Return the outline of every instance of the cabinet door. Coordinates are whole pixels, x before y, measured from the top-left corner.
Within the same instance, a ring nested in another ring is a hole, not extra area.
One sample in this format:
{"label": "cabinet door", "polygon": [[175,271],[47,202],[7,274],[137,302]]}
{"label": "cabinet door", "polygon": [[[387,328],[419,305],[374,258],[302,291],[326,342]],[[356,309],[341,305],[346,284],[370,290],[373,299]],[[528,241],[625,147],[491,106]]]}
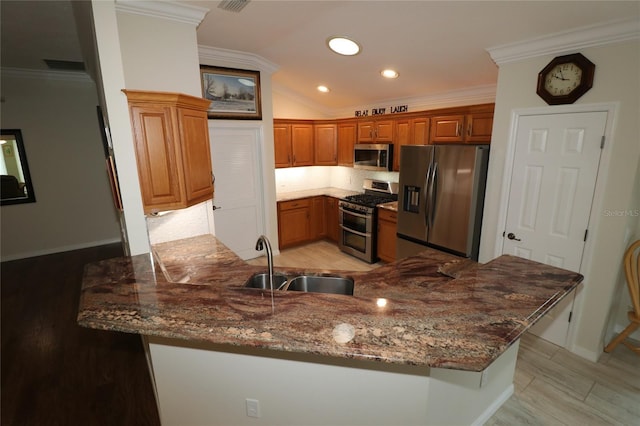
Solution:
{"label": "cabinet door", "polygon": [[327,236],[331,241],[338,242],[339,234],[340,233],[339,226],[339,220],[338,199],[333,197],[326,197],[325,211],[327,228]]}
{"label": "cabinet door", "polygon": [[312,207],[312,203],[310,198],[279,202],[277,207],[278,211],[278,228],[279,246],[281,249],[290,246],[307,242],[311,239],[310,215],[310,211]]}
{"label": "cabinet door", "polygon": [[412,119],[412,130],[411,143],[415,145],[425,145],[429,143],[429,118],[425,117],[423,118],[416,118]]}
{"label": "cabinet door", "polygon": [[310,166],[314,164],[314,139],[313,124],[292,124],[291,127],[292,153],[292,166]]}
{"label": "cabinet door", "polygon": [[490,143],[492,133],[493,117],[493,113],[476,113],[467,115],[467,126],[466,143]]}
{"label": "cabinet door", "polygon": [[448,116],[431,117],[431,137],[430,139],[431,143],[464,142],[464,127],[465,115],[450,115]]}
{"label": "cabinet door", "polygon": [[310,240],[310,232],[309,207],[283,211],[279,215],[280,232],[279,241],[280,248],[283,248],[306,242]]}
{"label": "cabinet door", "polygon": [[181,142],[186,198],[188,204],[193,204],[211,199],[213,194],[213,190],[211,156],[208,129],[208,119],[206,111],[200,111],[180,108],[178,111],[178,116],[181,133]]}
{"label": "cabinet door", "polygon": [[408,119],[401,119],[396,121],[396,131],[394,141],[394,148],[393,171],[399,171],[399,165],[401,146],[411,144],[411,121]]}
{"label": "cabinet door", "polygon": [[314,126],[315,134],[314,146],[315,148],[315,165],[337,165],[337,126],[334,124],[320,124]]}
{"label": "cabinet door", "polygon": [[393,143],[394,125],[394,120],[381,120],[375,122],[375,143]]}
{"label": "cabinet door", "polygon": [[354,154],[354,146],[356,142],[357,130],[357,124],[354,120],[353,122],[346,122],[338,124],[338,134],[337,138],[338,150],[338,165],[347,166],[353,166]]}
{"label": "cabinet door", "polygon": [[374,133],[375,129],[373,121],[363,121],[359,122],[357,128],[358,128],[357,139],[356,143],[370,143],[374,141]]}
{"label": "cabinet door", "polygon": [[275,166],[277,168],[286,167],[290,167],[292,163],[291,127],[289,124],[274,124],[274,144]]}
{"label": "cabinet door", "polygon": [[135,150],[142,195],[145,212],[150,210],[155,206],[161,206],[167,208],[180,204],[181,198],[181,182],[182,166],[177,159],[177,135],[173,125],[171,108],[162,106],[147,105],[143,106],[132,106],[130,109],[135,138]]}
{"label": "cabinet door", "polygon": [[378,209],[379,214],[378,221],[378,230],[377,253],[380,259],[388,262],[392,262],[396,260],[396,239],[397,217],[397,213],[383,209]]}
{"label": "cabinet door", "polygon": [[311,229],[311,239],[316,240],[325,237],[327,232],[326,226],[325,209],[325,196],[317,196],[313,197],[312,204],[312,208],[310,213]]}

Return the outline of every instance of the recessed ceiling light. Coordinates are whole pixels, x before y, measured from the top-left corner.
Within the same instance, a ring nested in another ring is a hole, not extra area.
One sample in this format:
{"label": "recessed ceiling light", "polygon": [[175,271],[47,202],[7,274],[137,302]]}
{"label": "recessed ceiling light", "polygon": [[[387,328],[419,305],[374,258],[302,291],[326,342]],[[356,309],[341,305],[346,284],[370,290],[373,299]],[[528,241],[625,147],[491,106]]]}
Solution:
{"label": "recessed ceiling light", "polygon": [[386,78],[392,79],[393,78],[397,78],[399,75],[397,71],[390,69],[386,69],[382,71],[381,70],[381,75]]}
{"label": "recessed ceiling light", "polygon": [[360,46],[355,42],[345,37],[332,37],[327,40],[327,43],[330,49],[335,52],[342,55],[351,56],[358,54],[360,51]]}
{"label": "recessed ceiling light", "polygon": [[321,92],[326,93],[330,91],[330,90],[327,86],[321,85],[317,87],[317,90]]}

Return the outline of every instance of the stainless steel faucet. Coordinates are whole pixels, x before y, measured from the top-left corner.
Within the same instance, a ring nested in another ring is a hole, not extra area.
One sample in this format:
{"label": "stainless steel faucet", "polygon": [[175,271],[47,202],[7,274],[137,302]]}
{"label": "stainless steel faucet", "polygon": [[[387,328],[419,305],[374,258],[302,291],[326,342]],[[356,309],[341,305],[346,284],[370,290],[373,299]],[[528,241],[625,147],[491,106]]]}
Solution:
{"label": "stainless steel faucet", "polygon": [[260,251],[266,248],[266,251],[268,264],[269,282],[271,290],[273,291],[273,259],[271,247],[270,243],[267,237],[262,234],[258,239],[256,243],[255,250]]}

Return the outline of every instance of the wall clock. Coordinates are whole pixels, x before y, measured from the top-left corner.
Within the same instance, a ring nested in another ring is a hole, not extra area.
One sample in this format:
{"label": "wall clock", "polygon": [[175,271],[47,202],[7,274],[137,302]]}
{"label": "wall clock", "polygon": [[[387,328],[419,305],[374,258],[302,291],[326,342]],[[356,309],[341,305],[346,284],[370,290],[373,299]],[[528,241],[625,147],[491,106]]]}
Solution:
{"label": "wall clock", "polygon": [[595,65],[580,53],[573,54],[555,57],[549,64],[542,69],[538,75],[537,90],[537,94],[550,105],[569,104],[574,102],[588,91],[592,87],[595,69]]}

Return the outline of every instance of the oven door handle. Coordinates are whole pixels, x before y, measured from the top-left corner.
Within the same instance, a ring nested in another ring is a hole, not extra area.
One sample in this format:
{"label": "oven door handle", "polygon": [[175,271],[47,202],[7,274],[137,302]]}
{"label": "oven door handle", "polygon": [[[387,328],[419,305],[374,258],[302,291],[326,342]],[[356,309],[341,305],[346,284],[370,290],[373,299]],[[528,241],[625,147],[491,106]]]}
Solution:
{"label": "oven door handle", "polygon": [[345,225],[340,225],[340,226],[344,231],[348,232],[364,237],[371,237],[371,234],[363,233],[359,232],[344,226]]}
{"label": "oven door handle", "polygon": [[372,216],[370,215],[368,215],[357,213],[347,209],[342,208],[344,207],[339,207],[339,209],[340,211],[354,216],[363,218],[367,219],[368,218]]}

